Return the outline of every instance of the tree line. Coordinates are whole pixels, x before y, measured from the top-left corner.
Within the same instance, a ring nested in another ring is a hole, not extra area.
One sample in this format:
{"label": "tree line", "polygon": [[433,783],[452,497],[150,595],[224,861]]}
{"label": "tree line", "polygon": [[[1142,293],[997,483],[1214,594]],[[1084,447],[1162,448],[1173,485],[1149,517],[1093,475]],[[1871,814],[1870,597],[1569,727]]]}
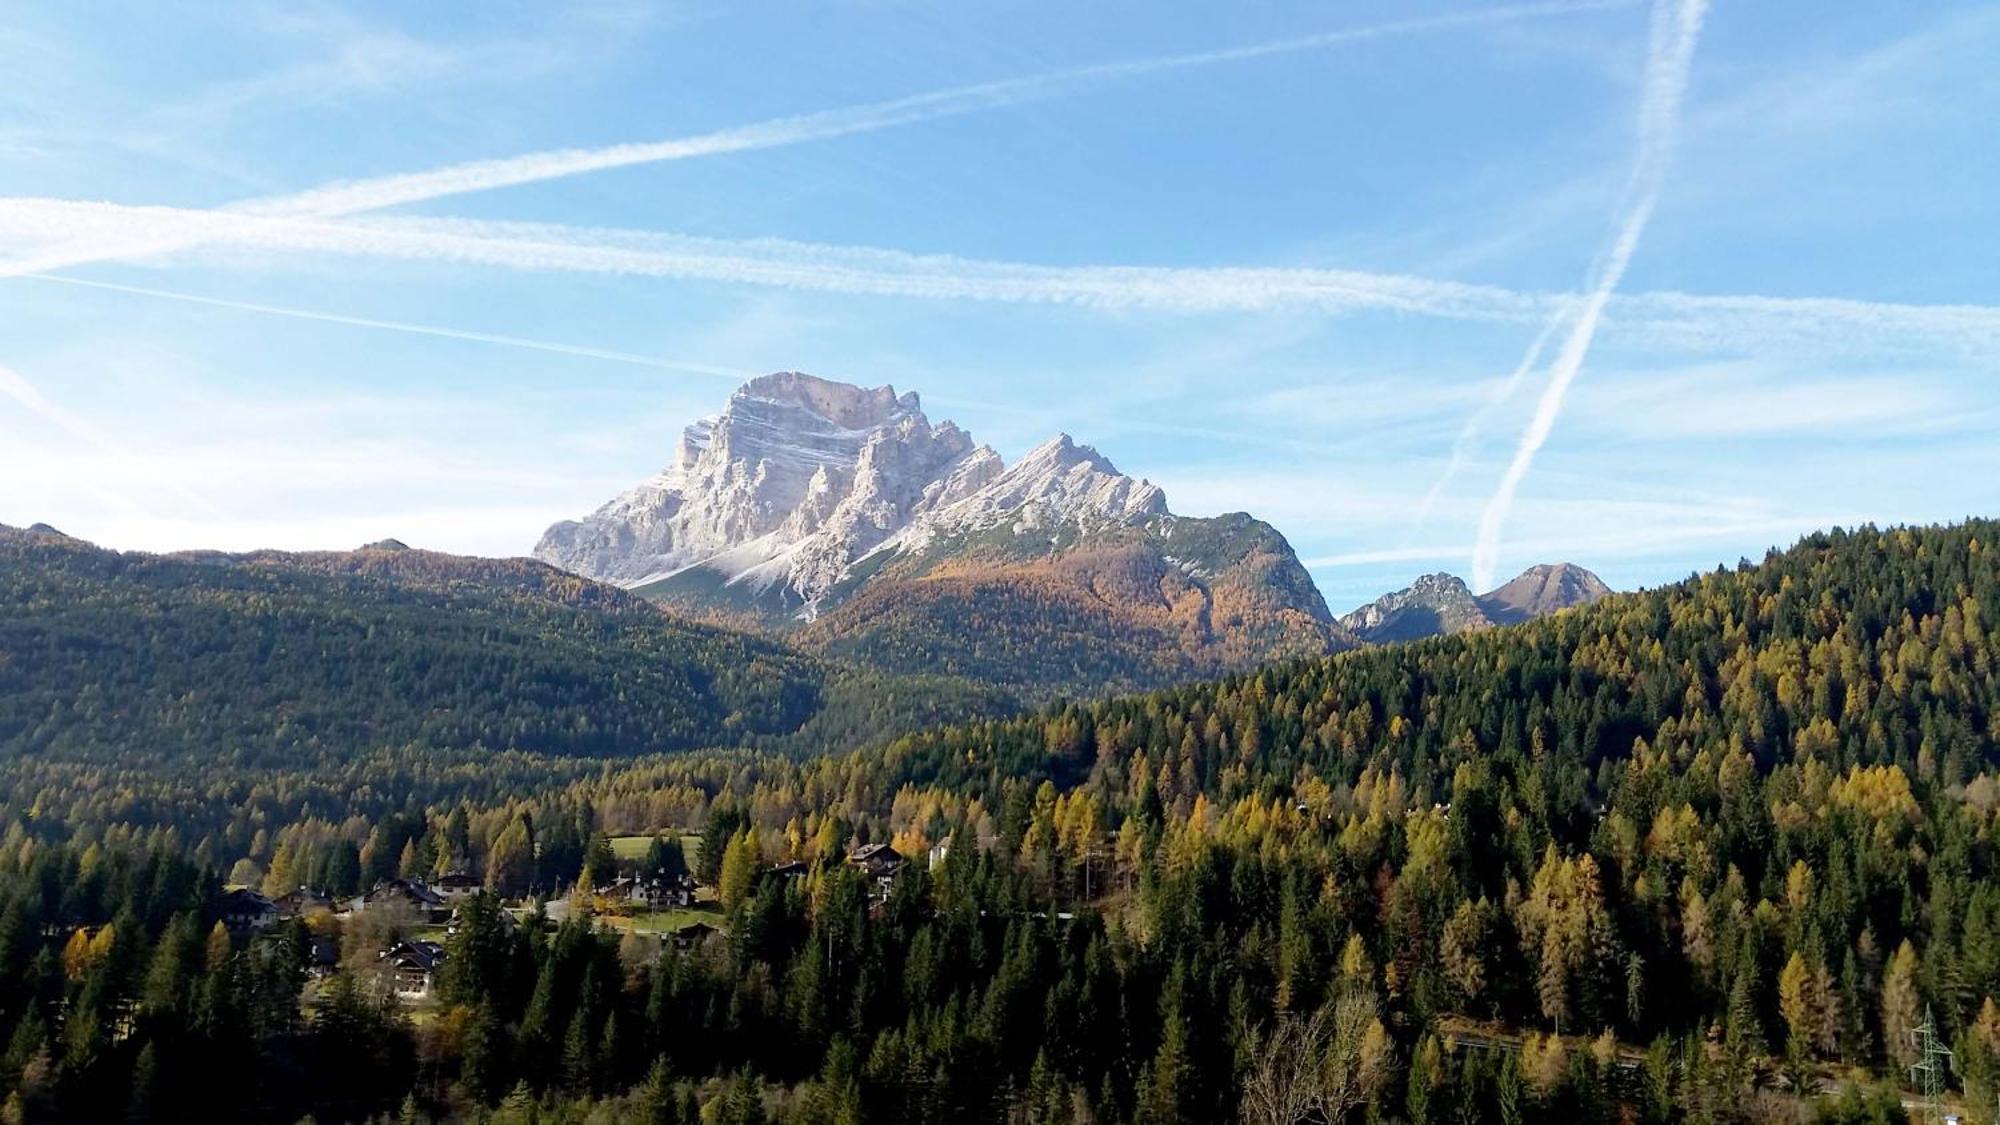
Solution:
{"label": "tree line", "polygon": [[[498,896],[581,874],[605,834],[675,828],[703,833],[693,866],[723,893],[723,936],[686,951],[599,931],[577,916],[551,931],[504,922],[492,901],[453,938],[439,1016],[416,1025],[377,1009],[381,1114],[832,1121],[973,1117],[1032,1121],[1651,1120],[1883,1119],[1925,1019],[1958,1053],[1952,1084],[1973,1122],[1991,1119],[2000,1037],[2000,885],[1995,879],[2000,578],[1990,547],[2000,523],[1825,533],[1763,560],[1511,628],[1275,666],[1215,683],[932,729],[850,752],[807,758],[752,752],[657,755],[392,810],[264,805],[255,821],[189,838],[148,814],[164,782],[124,777],[131,794],[94,804],[88,773],[65,775],[60,799],[10,803],[1,854],[60,906],[72,875],[49,855],[195,856],[196,867],[338,865],[339,871],[476,869]],[[883,900],[841,859],[858,842],[888,842],[910,860]],[[108,1066],[136,1075],[136,1039],[114,1018]],[[57,967],[75,926],[66,916],[30,942]],[[809,879],[759,878],[771,863],[806,859]],[[45,1025],[76,1000],[50,988]]]}

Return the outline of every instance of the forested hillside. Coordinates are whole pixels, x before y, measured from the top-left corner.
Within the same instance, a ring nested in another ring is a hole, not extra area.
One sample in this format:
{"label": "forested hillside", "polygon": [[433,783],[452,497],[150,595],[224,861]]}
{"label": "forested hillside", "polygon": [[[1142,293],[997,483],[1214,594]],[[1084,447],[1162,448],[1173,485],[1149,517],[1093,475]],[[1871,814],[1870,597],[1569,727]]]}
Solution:
{"label": "forested hillside", "polygon": [[[2000,522],[1823,535],[1763,561],[1522,625],[1284,665],[1218,683],[927,732],[814,760],[750,754],[662,756],[529,789],[380,818],[262,804],[223,830],[170,830],[144,798],[92,805],[87,773],[16,788],[0,850],[0,888],[42,904],[17,944],[0,943],[0,1008],[32,1065],[5,1072],[36,1105],[74,1105],[140,1066],[146,1026],[96,1024],[102,1043],[54,1034],[67,1011],[115,1011],[151,974],[94,972],[86,943],[67,981],[54,949],[97,906],[68,897],[89,866],[75,849],[186,848],[245,874],[475,870],[509,894],[545,835],[563,864],[591,864],[582,835],[686,828],[705,833],[699,866],[720,893],[724,936],[683,951],[595,935],[575,920],[549,939],[489,922],[460,928],[439,1012],[419,1023],[376,1011],[352,1078],[383,1112],[470,1116],[482,1104],[527,1121],[537,1104],[617,1119],[816,1122],[966,1118],[1051,1122],[1700,1120],[1890,1120],[1916,1027],[1929,1011],[1959,1060],[1949,1082],[1972,1122],[1991,1122],[2000,1062],[2000,890],[1993,839],[2000,816],[2000,569],[1992,552]],[[263,1027],[232,1041],[232,1059],[270,1082],[296,1064],[298,1038],[357,1015],[323,1006],[297,1027]],[[842,855],[867,840],[912,857],[881,904]],[[810,878],[756,878],[760,867],[804,858]],[[154,929],[116,963],[147,964]]]}
{"label": "forested hillside", "polygon": [[964,537],[904,558],[885,558],[880,571],[865,570],[852,595],[796,633],[800,646],[891,672],[938,671],[1004,687],[1032,699],[1128,692],[1203,679],[1285,658],[1316,656],[1354,646],[1354,638],[1333,622],[1309,576],[1275,528],[1240,513],[1207,519],[1175,517],[1150,526],[1104,531],[1080,541],[1073,535],[1031,540],[1000,534]]}
{"label": "forested hillside", "polygon": [[393,548],[348,553],[160,556],[110,552],[53,533],[0,529],[0,753],[36,761],[87,762],[127,769],[151,765],[295,768],[349,761],[386,748],[518,750],[562,757],[618,757],[702,747],[778,744],[810,728],[820,745],[842,745],[1003,705],[993,694],[940,680],[896,684],[795,653],[774,643],[674,619],[643,600],[532,561],[471,559]]}

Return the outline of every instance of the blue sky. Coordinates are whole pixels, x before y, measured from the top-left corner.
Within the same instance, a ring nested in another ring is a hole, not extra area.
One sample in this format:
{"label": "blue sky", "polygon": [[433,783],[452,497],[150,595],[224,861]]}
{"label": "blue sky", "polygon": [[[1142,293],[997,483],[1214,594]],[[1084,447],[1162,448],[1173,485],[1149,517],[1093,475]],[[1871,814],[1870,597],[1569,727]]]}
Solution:
{"label": "blue sky", "polygon": [[1670,580],[1834,523],[1935,521],[1990,513],[2000,470],[2000,191],[2000,10],[1973,4],[1659,4],[641,4],[440,6],[14,4],[0,21],[0,488],[0,523],[42,521],[117,548],[344,547],[388,535],[443,549],[507,555],[661,466],[681,428],[750,374],[787,368],[912,391],[1011,458],[1061,429],[1163,486],[1177,512],[1250,510],[1286,532],[1337,610],[1435,569],[1504,577],[1533,562],[1572,559],[1624,587]]}

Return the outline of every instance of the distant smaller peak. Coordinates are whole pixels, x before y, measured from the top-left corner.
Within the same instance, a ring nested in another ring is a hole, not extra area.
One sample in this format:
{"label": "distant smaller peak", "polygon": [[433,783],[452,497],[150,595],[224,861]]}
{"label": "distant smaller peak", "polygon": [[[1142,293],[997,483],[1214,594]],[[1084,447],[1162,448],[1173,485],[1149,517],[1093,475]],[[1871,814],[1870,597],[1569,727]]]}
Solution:
{"label": "distant smaller peak", "polygon": [[407,544],[395,538],[386,538],[365,545],[360,549],[376,551],[405,551],[410,549]]}
{"label": "distant smaller peak", "polygon": [[1409,589],[1417,591],[1456,588],[1466,586],[1464,580],[1448,572],[1441,571],[1420,576],[1413,581]]}
{"label": "distant smaller peak", "polygon": [[29,526],[26,530],[31,533],[55,536],[63,538],[70,538],[64,533],[45,522],[38,522]]}
{"label": "distant smaller peak", "polygon": [[1059,432],[1028,452],[1020,461],[1023,466],[1048,464],[1052,463],[1066,468],[1080,464],[1087,464],[1109,474],[1122,475],[1108,459],[1091,445],[1077,443],[1068,433]]}

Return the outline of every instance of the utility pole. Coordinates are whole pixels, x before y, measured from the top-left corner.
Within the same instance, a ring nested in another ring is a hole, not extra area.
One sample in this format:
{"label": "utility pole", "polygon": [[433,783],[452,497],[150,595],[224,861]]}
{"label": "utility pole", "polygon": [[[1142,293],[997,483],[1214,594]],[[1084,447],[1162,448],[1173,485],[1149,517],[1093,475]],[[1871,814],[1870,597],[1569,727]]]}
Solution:
{"label": "utility pole", "polygon": [[1923,1023],[1911,1032],[1912,1042],[1919,1061],[1910,1067],[1911,1078],[1923,1096],[1922,1119],[1925,1125],[1942,1125],[1946,1120],[1943,1101],[1954,1059],[1954,1053],[1942,1043],[1936,1032],[1932,1010],[1927,1004]]}

